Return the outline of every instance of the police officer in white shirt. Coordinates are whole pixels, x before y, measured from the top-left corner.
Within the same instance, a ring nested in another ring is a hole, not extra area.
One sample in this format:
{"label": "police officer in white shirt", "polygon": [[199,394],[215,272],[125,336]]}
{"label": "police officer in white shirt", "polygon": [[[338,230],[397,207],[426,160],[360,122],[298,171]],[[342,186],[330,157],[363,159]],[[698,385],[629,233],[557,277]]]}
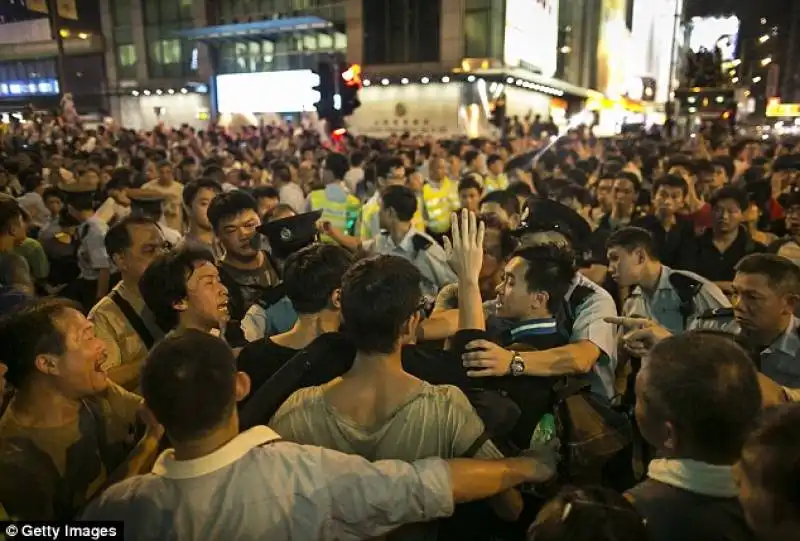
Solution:
{"label": "police officer in white shirt", "polygon": [[625,227],[613,233],[606,244],[609,263],[609,274],[621,287],[633,289],[621,310],[626,317],[642,317],[654,320],[674,334],[682,332],[691,326],[722,330],[728,330],[734,323],[731,312],[727,318],[705,318],[700,316],[714,310],[731,308],[730,302],[717,285],[690,271],[671,269],[659,261],[650,231],[636,227]]}
{"label": "police officer in white shirt", "polygon": [[447,256],[443,248],[429,235],[414,228],[412,223],[418,204],[416,194],[408,186],[394,185],[385,188],[381,193],[379,216],[379,221],[382,232],[377,237],[361,242],[361,250],[369,254],[390,254],[404,257],[413,263],[421,272],[423,279],[422,287],[424,296],[435,296],[443,286],[457,282],[457,277],[447,261]]}

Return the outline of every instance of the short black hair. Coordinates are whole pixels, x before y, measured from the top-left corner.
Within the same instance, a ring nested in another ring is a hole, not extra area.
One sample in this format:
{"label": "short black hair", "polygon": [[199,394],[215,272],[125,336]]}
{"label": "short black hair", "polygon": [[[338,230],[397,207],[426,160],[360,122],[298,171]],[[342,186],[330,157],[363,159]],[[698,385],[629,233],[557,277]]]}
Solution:
{"label": "short black hair", "polygon": [[360,167],[364,162],[366,158],[365,154],[361,152],[353,152],[350,158],[350,162],[353,167]]}
{"label": "short black hair", "polygon": [[509,189],[490,192],[481,200],[481,205],[488,203],[493,203],[498,205],[510,216],[519,215],[521,211],[519,199]]}
{"label": "short black hair", "polygon": [[606,246],[606,250],[616,247],[623,247],[628,253],[632,252],[636,249],[642,249],[650,259],[658,261],[658,256],[653,237],[650,231],[644,228],[631,226],[622,228],[611,234],[607,241]]}
{"label": "short black hair", "polygon": [[207,189],[214,191],[214,193],[218,195],[222,193],[222,188],[219,182],[212,178],[208,177],[202,177],[185,184],[182,194],[183,203],[187,208],[191,207],[200,190]]}
{"label": "short black hair", "polygon": [[42,199],[46,202],[50,198],[55,197],[64,202],[65,200],[64,196],[62,192],[58,187],[54,186],[48,186],[44,191],[42,195]]}
{"label": "short black hair", "polygon": [[507,189],[507,191],[516,197],[523,197],[528,198],[532,196],[533,192],[532,188],[528,184],[524,182],[519,181],[517,182],[512,182]]}
{"label": "short black hair", "polygon": [[148,266],[140,280],[139,287],[144,302],[154,315],[159,326],[165,332],[171,330],[177,326],[179,321],[179,313],[173,306],[187,297],[187,282],[198,263],[208,262],[215,263],[214,254],[209,250],[189,245],[185,245],[180,248],[159,256]]}
{"label": "short black hair", "polygon": [[679,440],[685,442],[703,456],[691,457],[698,460],[715,463],[732,464],[739,458],[744,443],[762,407],[761,392],[755,366],[747,352],[730,337],[702,331],[690,331],[661,341],[652,349],[647,367],[646,387],[642,391],[642,399],[646,401],[648,410],[660,420],[671,422],[675,427]]}
{"label": "short black hair", "polygon": [[394,209],[398,219],[403,222],[410,222],[413,218],[418,208],[418,203],[417,196],[411,188],[403,185],[394,185],[384,188],[381,192],[381,198],[384,209]]}
{"label": "short black hair", "polygon": [[503,159],[497,154],[490,154],[487,158],[487,166],[491,166],[492,165],[498,161],[500,161]]}
{"label": "short black hair", "polygon": [[617,174],[615,180],[626,180],[630,182],[633,186],[635,192],[639,192],[641,188],[641,181],[637,175],[629,171],[622,171]]}
{"label": "short black hair", "polygon": [[800,295],[800,268],[789,259],[775,254],[759,253],[749,255],[741,259],[734,268],[737,273],[748,274],[758,274],[766,277],[770,289],[775,290],[783,294]]}
{"label": "short black hair", "polygon": [[331,296],[335,290],[340,289],[345,272],[352,266],[354,259],[351,253],[342,247],[326,244],[312,244],[290,255],[285,262],[283,287],[296,312],[300,314],[315,314],[329,307]]}
{"label": "short black hair", "polygon": [[544,244],[535,246],[527,246],[517,249],[511,257],[519,257],[527,263],[527,269],[525,273],[525,281],[529,292],[545,292],[549,293],[548,308],[552,314],[556,313],[563,304],[565,297],[571,286],[577,271],[575,254],[570,248],[553,244]]}
{"label": "short black hair", "polygon": [[557,496],[544,505],[528,532],[527,541],[647,541],[649,537],[644,520],[638,513],[633,505],[622,495],[612,489],[598,486],[576,487],[567,486],[562,488]]}
{"label": "short black hair", "polygon": [[652,187],[652,194],[654,196],[662,186],[672,188],[680,188],[684,196],[686,196],[688,192],[688,184],[681,176],[674,174],[667,174],[655,180]]}
{"label": "short black hair", "polygon": [[0,319],[0,362],[6,364],[8,370],[5,376],[8,382],[17,388],[22,388],[35,369],[35,360],[38,356],[47,354],[59,356],[64,354],[66,350],[65,337],[57,325],[57,320],[68,309],[81,311],[79,306],[69,300],[57,298],[46,298],[26,302],[9,314]]}
{"label": "short black hair", "polygon": [[745,191],[734,186],[726,185],[715,192],[710,201],[711,207],[716,207],[721,201],[728,200],[734,201],[740,209],[740,210],[745,211],[749,208],[749,197]]}
{"label": "short black hair", "polygon": [[484,191],[479,181],[472,174],[468,174],[463,177],[460,181],[458,185],[458,192],[466,190],[474,189],[480,194]]}
{"label": "short black hair", "polygon": [[131,247],[132,239],[130,227],[140,225],[151,225],[158,227],[157,221],[149,217],[138,215],[131,215],[118,222],[107,231],[104,241],[105,247],[109,258],[113,258],[114,255],[118,254]]}
{"label": "short black hair", "polygon": [[258,209],[257,201],[251,195],[244,191],[240,190],[233,190],[233,191],[221,194],[216,197],[209,207],[207,213],[209,220],[215,232],[218,232],[222,222],[233,218],[245,211],[251,210],[257,213]]}
{"label": "short black hair", "polygon": [[800,455],[797,451],[797,443],[800,439],[800,404],[794,403],[770,409],[763,415],[757,427],[749,436],[743,448],[741,463],[743,469],[749,478],[755,478],[759,488],[764,490],[771,498],[775,506],[775,518],[782,519],[787,515],[797,516],[800,512]]}
{"label": "short black hair", "polygon": [[377,160],[376,169],[377,178],[388,178],[390,174],[393,170],[404,166],[402,159],[395,156],[382,156]]}
{"label": "short black hair", "polygon": [[16,199],[13,198],[4,194],[0,194],[0,233],[8,233],[16,220],[25,219],[26,214]]}
{"label": "short black hair", "polygon": [[235,402],[236,362],[230,347],[221,339],[199,330],[189,330],[174,337],[167,337],[153,348],[143,365],[141,373],[141,385],[143,396],[148,407],[163,426],[170,439],[177,443],[195,441],[207,435],[227,421],[234,412]]}
{"label": "short black hair", "polygon": [[330,153],[325,160],[325,170],[330,170],[336,180],[342,180],[347,173],[350,167],[349,161],[345,155],[338,153]]}
{"label": "short black hair", "polygon": [[343,332],[360,352],[387,354],[393,352],[400,337],[402,325],[418,310],[422,296],[420,283],[421,274],[417,267],[406,258],[389,255],[379,255],[361,260],[351,267],[344,276],[342,282],[342,318],[344,323]]}
{"label": "short black hair", "polygon": [[470,165],[480,156],[480,152],[478,150],[470,149],[464,153],[463,157],[466,165]]}
{"label": "short black hair", "polygon": [[280,199],[280,196],[278,190],[272,186],[268,185],[262,185],[256,187],[252,189],[252,193],[253,197],[257,200],[262,199]]}
{"label": "short black hair", "polygon": [[270,164],[269,168],[272,176],[273,182],[278,181],[282,183],[288,183],[292,181],[292,176],[290,168],[285,162],[279,161],[275,161]]}
{"label": "short black hair", "polygon": [[711,160],[712,168],[720,167],[724,169],[729,180],[733,178],[735,171],[735,166],[733,160],[729,157],[718,157]]}

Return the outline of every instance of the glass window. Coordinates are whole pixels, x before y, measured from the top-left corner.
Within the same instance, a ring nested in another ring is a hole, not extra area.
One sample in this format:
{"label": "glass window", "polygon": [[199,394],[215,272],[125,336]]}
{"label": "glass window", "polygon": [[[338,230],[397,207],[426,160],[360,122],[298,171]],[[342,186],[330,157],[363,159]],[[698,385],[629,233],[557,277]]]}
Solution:
{"label": "glass window", "polygon": [[334,48],[337,50],[347,50],[347,35],[341,32],[335,32],[334,35]]}
{"label": "glass window", "polygon": [[364,63],[369,64],[404,63],[439,61],[440,44],[439,44],[441,9],[441,0],[363,0],[364,34]]}
{"label": "glass window", "polygon": [[123,45],[118,45],[118,61],[120,66],[132,66],[136,64],[137,57],[135,48],[133,44],[127,44]]}
{"label": "glass window", "polygon": [[129,23],[131,18],[131,0],[114,0],[110,1],[112,13],[112,19],[115,25],[123,26]]}
{"label": "glass window", "polygon": [[317,41],[316,36],[312,35],[307,35],[303,37],[303,44],[302,49],[306,51],[313,51],[317,49]]}
{"label": "glass window", "polygon": [[483,9],[466,12],[464,21],[465,27],[465,56],[473,58],[479,58],[490,57],[490,37],[491,33],[490,18],[490,13],[488,9]]}
{"label": "glass window", "polygon": [[321,50],[330,50],[334,48],[334,39],[330,34],[321,33],[317,36],[318,48]]}
{"label": "glass window", "polygon": [[181,41],[178,39],[162,39],[151,43],[151,59],[156,63],[164,65],[178,64],[182,61]]}

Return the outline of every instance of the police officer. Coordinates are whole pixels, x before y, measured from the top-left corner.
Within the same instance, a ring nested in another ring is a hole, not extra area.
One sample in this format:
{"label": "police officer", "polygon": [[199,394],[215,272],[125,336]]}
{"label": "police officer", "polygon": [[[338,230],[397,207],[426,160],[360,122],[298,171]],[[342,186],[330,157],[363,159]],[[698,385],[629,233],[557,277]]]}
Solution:
{"label": "police officer", "polygon": [[[343,179],[349,169],[349,162],[343,154],[333,153],[326,158],[325,165],[325,174],[330,176],[322,190],[313,190],[309,196],[308,211],[322,211],[324,220],[329,222],[337,229],[351,236],[355,235],[356,228],[361,210],[360,200],[349,192]],[[332,243],[336,242],[326,235],[323,235],[323,241]]]}
{"label": "police officer", "polygon": [[102,298],[108,293],[113,285],[112,278],[115,269],[106,251],[104,239],[109,226],[101,219],[94,216],[94,204],[96,189],[92,186],[77,184],[72,184],[59,187],[65,197],[68,223],[77,223],[69,243],[75,248],[79,276],[70,285],[65,292],[67,296],[81,304],[86,313]]}
{"label": "police officer", "polygon": [[443,286],[456,282],[457,278],[449,264],[444,249],[429,235],[414,228],[413,219],[417,209],[417,198],[412,189],[406,186],[393,185],[384,189],[381,195],[379,217],[382,233],[374,238],[360,243],[361,250],[368,254],[388,254],[401,256],[412,262],[419,270],[422,276],[423,295],[435,296]]}
{"label": "police officer", "polygon": [[[794,315],[800,292],[800,269],[788,259],[772,254],[753,254],[744,258],[738,263],[733,283],[733,308],[713,310],[697,317],[698,322],[729,317],[732,312],[738,325],[735,334],[741,344],[750,350],[757,366],[762,373],[782,386],[795,389],[800,388],[800,321]],[[625,332],[623,339],[626,347],[633,355],[642,356],[657,342],[671,335],[668,330],[654,321],[643,318],[610,318],[609,321],[622,326]]]}
{"label": "police officer", "polygon": [[157,192],[140,189],[133,189],[128,191],[128,197],[131,202],[131,215],[148,217],[155,220],[162,232],[164,239],[171,247],[175,247],[179,245],[183,237],[182,233],[168,226],[164,218],[164,204],[166,200],[166,196]]}
{"label": "police officer", "polygon": [[731,308],[727,298],[717,285],[692,272],[673,269],[661,264],[655,251],[653,238],[649,231],[636,227],[626,227],[616,231],[608,238],[607,249],[610,276],[622,287],[633,288],[623,307],[623,315],[642,317],[656,321],[673,333],[683,332],[691,325],[725,330],[725,326],[734,325],[733,318],[695,321],[701,315],[713,310]]}
{"label": "police officer", "polygon": [[[282,283],[272,287],[264,289],[263,293],[247,311],[241,322],[241,329],[247,342],[253,342],[263,338],[286,332],[292,328],[297,320],[297,313],[283,290]],[[269,221],[259,226],[258,231],[267,239],[270,256],[276,269],[282,269],[283,263],[290,255],[315,242],[318,238],[317,223],[322,215],[322,210]]]}
{"label": "police officer", "polygon": [[[610,400],[614,395],[616,356],[615,328],[603,319],[616,316],[617,311],[613,298],[603,289],[578,272],[565,296],[563,305],[558,315],[570,339],[568,345],[547,350],[530,352],[514,352],[484,340],[475,341],[467,346],[471,351],[463,355],[464,365],[477,377],[507,375],[513,362],[519,375],[552,376],[585,373],[591,382],[593,392]],[[583,252],[582,241],[589,238],[591,229],[587,221],[572,209],[553,201],[534,198],[529,201],[522,218],[522,224],[516,231],[523,247],[545,244],[555,244],[559,246],[571,246],[579,254]]]}

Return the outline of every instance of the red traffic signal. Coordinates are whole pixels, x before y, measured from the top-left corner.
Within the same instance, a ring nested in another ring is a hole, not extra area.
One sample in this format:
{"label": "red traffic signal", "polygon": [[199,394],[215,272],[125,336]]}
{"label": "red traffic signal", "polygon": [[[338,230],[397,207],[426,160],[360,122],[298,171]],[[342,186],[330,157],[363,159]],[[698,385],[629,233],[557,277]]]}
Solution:
{"label": "red traffic signal", "polygon": [[353,64],[346,70],[342,74],[342,78],[344,81],[346,86],[351,87],[355,87],[360,89],[362,87],[361,70],[361,66],[358,64]]}

